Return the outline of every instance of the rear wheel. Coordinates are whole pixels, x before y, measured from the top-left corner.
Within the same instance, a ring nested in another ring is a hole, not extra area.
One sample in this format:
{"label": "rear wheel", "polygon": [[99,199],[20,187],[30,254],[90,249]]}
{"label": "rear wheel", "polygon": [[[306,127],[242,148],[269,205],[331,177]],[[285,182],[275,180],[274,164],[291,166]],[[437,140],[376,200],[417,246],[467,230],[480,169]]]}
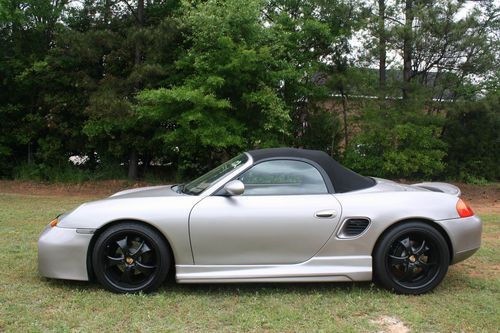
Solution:
{"label": "rear wheel", "polygon": [[434,289],[443,279],[447,272],[450,258],[448,246],[442,235],[433,227],[423,222],[416,221],[399,224],[381,237],[374,252],[374,272],[376,281],[386,288],[402,294],[422,294]]}
{"label": "rear wheel", "polygon": [[92,260],[95,275],[98,281],[108,290],[119,293],[151,292],[157,289],[165,279],[168,273],[170,265],[170,251],[162,238],[152,229],[141,224],[128,222],[112,226],[101,234],[95,243]]}

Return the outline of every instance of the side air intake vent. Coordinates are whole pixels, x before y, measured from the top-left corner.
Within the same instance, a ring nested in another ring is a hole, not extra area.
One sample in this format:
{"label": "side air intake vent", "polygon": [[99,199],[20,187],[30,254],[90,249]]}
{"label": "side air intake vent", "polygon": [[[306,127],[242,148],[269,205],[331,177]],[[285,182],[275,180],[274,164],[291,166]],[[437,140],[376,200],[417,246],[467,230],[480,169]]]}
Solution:
{"label": "side air intake vent", "polygon": [[352,238],[361,235],[368,227],[370,223],[370,220],[365,218],[353,218],[345,221],[338,235],[339,238]]}

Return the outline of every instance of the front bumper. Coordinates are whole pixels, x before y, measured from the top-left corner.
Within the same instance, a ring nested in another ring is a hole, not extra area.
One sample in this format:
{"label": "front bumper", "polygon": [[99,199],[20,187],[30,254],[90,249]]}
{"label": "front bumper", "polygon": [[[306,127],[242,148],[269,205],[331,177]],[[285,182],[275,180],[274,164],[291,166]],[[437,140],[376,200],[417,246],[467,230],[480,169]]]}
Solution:
{"label": "front bumper", "polygon": [[50,278],[89,281],[87,269],[87,253],[92,236],[92,234],[84,233],[78,233],[76,229],[53,227],[53,228],[48,225],[40,236],[38,243],[38,261],[39,271],[42,276]]}
{"label": "front bumper", "polygon": [[477,216],[471,216],[471,217],[437,221],[436,222],[442,226],[448,234],[452,244],[453,254],[451,264],[455,264],[468,258],[474,254],[479,249],[481,244],[482,226],[482,220]]}

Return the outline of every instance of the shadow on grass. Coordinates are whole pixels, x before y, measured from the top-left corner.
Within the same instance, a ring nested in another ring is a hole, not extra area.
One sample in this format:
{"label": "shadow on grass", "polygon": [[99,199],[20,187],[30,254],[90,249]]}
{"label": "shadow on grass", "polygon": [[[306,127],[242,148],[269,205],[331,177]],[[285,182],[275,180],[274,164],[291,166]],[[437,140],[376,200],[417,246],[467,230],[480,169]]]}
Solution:
{"label": "shadow on grass", "polygon": [[[233,295],[309,295],[317,293],[326,294],[332,293],[355,294],[376,294],[381,295],[393,294],[388,291],[378,286],[372,282],[322,282],[312,283],[308,282],[302,283],[227,283],[182,284],[176,283],[173,278],[169,278],[159,289],[150,295],[163,295],[167,296],[171,293],[175,294],[192,295],[212,295],[216,296]],[[452,293],[458,290],[468,289],[472,290],[477,289],[484,289],[497,288],[488,281],[472,277],[465,273],[455,270],[453,270],[447,274],[442,284],[434,291],[438,293]],[[106,292],[102,286],[95,281],[76,281],[49,279],[40,277],[41,283],[47,283],[50,288],[68,291]]]}
{"label": "shadow on grass", "polygon": [[[338,282],[298,283],[221,283],[187,284],[179,284],[172,280],[167,280],[153,295],[174,293],[178,294],[191,295],[203,294],[224,295],[236,294],[240,295],[245,294],[249,295],[262,294],[284,294],[307,295],[317,293],[333,293],[372,292],[387,292],[378,287],[372,282]],[[42,278],[40,278],[41,283],[47,283],[52,288],[67,291],[83,291],[96,292],[105,290],[100,284],[94,281],[77,281]]]}
{"label": "shadow on grass", "polygon": [[284,283],[234,283],[200,284],[176,284],[172,283],[164,284],[157,293],[166,294],[172,292],[181,293],[185,295],[207,294],[214,295],[287,295],[289,294],[306,296],[319,293],[323,294],[334,293],[375,293],[384,292],[386,291],[378,287],[371,282],[339,282],[295,283],[288,282]]}
{"label": "shadow on grass", "polygon": [[98,283],[90,281],[85,281],[65,280],[55,279],[40,277],[40,282],[46,284],[51,288],[56,289],[68,291],[98,291],[103,289]]}

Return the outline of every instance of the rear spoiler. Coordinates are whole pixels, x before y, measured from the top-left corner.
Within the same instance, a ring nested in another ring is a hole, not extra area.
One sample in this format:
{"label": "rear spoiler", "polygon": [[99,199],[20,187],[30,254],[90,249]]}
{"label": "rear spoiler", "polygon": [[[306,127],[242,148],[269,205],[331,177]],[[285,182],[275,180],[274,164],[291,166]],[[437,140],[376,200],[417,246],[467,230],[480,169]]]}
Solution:
{"label": "rear spoiler", "polygon": [[422,182],[424,183],[412,184],[411,186],[417,187],[425,189],[436,192],[440,192],[449,194],[455,196],[459,197],[461,194],[461,190],[456,186],[448,183],[436,182]]}

